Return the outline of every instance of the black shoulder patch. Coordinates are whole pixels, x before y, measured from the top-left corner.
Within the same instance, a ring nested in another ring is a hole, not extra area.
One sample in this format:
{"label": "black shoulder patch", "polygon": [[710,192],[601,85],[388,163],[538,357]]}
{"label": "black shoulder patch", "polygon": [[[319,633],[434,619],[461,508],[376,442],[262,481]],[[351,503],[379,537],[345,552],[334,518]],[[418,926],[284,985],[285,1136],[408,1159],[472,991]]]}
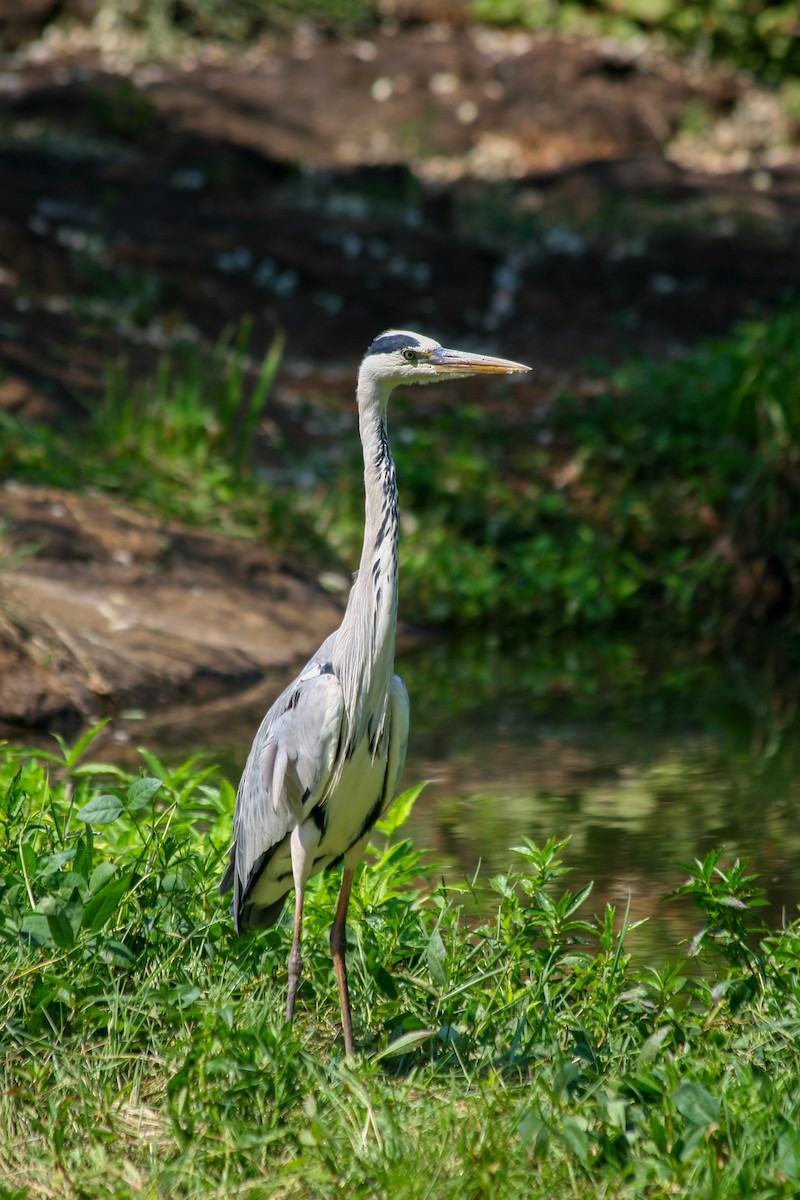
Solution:
{"label": "black shoulder patch", "polygon": [[420,348],[421,344],[415,337],[406,333],[398,333],[394,334],[382,334],[372,342],[367,351],[367,355],[378,353],[389,353],[399,350]]}

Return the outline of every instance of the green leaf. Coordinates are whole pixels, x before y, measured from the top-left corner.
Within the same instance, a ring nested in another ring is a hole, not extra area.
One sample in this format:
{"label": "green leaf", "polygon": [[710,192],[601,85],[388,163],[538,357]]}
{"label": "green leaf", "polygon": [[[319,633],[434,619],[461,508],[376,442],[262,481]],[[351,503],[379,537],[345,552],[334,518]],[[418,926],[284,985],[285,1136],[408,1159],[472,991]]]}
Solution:
{"label": "green leaf", "polygon": [[74,866],[76,872],[88,880],[91,874],[94,854],[93,835],[90,825],[84,834],[78,840],[78,846]]}
{"label": "green leaf", "polygon": [[111,823],[119,817],[123,810],[123,802],[117,797],[110,794],[100,794],[87,802],[77,813],[78,819],[87,823],[97,825]]}
{"label": "green leaf", "polygon": [[117,866],[109,862],[100,862],[92,873],[89,882],[89,891],[93,895],[99,892],[108,882],[117,870]]}
{"label": "green leaf", "polygon": [[719,1122],[720,1114],[720,1101],[699,1084],[691,1081],[683,1081],[672,1093],[672,1099],[676,1108],[686,1119],[691,1124],[705,1127]]}
{"label": "green leaf", "polygon": [[69,749],[61,738],[56,738],[62,750],[66,767],[71,771],[75,766],[79,758],[107,724],[110,719],[106,718],[91,726],[84,733]]}
{"label": "green leaf", "polygon": [[574,914],[584,903],[592,891],[595,883],[592,880],[571,898],[565,911],[561,916],[566,918]]}
{"label": "green leaf", "polygon": [[385,1048],[374,1055],[373,1061],[380,1061],[406,1053],[414,1049],[435,1037],[439,1031],[435,1029],[419,1029],[403,1034],[391,1042]]}
{"label": "green leaf", "polygon": [[62,866],[73,859],[76,855],[78,848],[74,846],[67,850],[52,854],[40,860],[40,867],[39,872],[41,876],[44,876],[58,872]]}
{"label": "green leaf", "polygon": [[130,882],[130,875],[125,875],[109,882],[96,893],[85,905],[83,917],[84,928],[91,931],[96,931],[103,927],[108,920],[116,911],[122,898],[128,889]]}
{"label": "green leaf", "polygon": [[400,794],[393,802],[383,818],[377,822],[375,828],[387,837],[392,837],[407,821],[418,797],[430,781],[423,781]]}
{"label": "green leaf", "polygon": [[62,908],[55,912],[47,915],[46,919],[53,942],[60,948],[67,949],[75,945],[75,933],[66,913]]}
{"label": "green leaf", "polygon": [[559,1132],[565,1142],[581,1162],[586,1162],[589,1155],[589,1139],[585,1130],[574,1117],[567,1117],[564,1121]]}
{"label": "green leaf", "polygon": [[127,967],[132,966],[135,960],[131,951],[122,943],[116,940],[110,939],[103,944],[101,952],[104,959],[114,965]]}
{"label": "green leaf", "polygon": [[28,914],[23,918],[20,931],[23,937],[36,945],[52,945],[53,939],[48,921],[48,917],[43,914]]}
{"label": "green leaf", "polygon": [[373,978],[383,994],[390,1000],[396,1000],[398,996],[398,991],[394,980],[387,970],[378,963],[369,967]]}
{"label": "green leaf", "polygon": [[642,1065],[647,1065],[654,1061],[657,1057],[662,1045],[671,1033],[671,1026],[664,1025],[655,1030],[643,1043],[641,1048],[639,1057]]}
{"label": "green leaf", "polygon": [[26,842],[21,844],[20,849],[20,854],[23,870],[29,880],[35,876],[38,863],[38,857],[33,847],[30,843]]}
{"label": "green leaf", "polygon": [[432,979],[438,987],[444,989],[448,986],[449,978],[446,949],[438,927],[435,927],[430,937],[427,948],[427,962]]}
{"label": "green leaf", "polygon": [[76,777],[86,776],[93,777],[100,775],[106,775],[114,777],[124,782],[129,777],[129,773],[122,768],[113,764],[91,761],[92,762],[83,763],[73,769],[70,773]]}
{"label": "green leaf", "polygon": [[[77,937],[81,927],[84,908],[81,892],[77,886],[75,886],[63,910],[64,914],[72,929],[74,937]],[[81,885],[84,890],[86,886],[85,881],[81,880]]]}
{"label": "green leaf", "polygon": [[172,989],[171,997],[179,1008],[187,1007],[190,1005],[202,995],[201,989],[188,983],[179,985]]}
{"label": "green leaf", "polygon": [[617,1099],[608,1099],[605,1106],[609,1123],[615,1126],[624,1133],[626,1129],[626,1119],[627,1107],[624,1100],[616,1098]]}
{"label": "green leaf", "polygon": [[794,1182],[800,1182],[800,1134],[795,1130],[785,1130],[778,1139],[777,1153],[775,1165],[776,1170],[790,1179]]}
{"label": "green leaf", "polygon": [[748,905],[734,895],[726,895],[718,897],[718,902],[723,906],[742,910],[743,909],[747,909]]}
{"label": "green leaf", "polygon": [[135,780],[128,789],[127,796],[127,808],[133,813],[149,806],[162,784],[162,779],[145,777]]}

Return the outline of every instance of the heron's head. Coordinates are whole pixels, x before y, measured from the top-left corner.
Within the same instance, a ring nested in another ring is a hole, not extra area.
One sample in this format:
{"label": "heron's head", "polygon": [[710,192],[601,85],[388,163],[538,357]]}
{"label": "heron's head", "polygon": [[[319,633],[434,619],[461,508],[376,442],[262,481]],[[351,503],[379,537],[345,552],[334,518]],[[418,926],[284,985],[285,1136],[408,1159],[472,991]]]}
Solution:
{"label": "heron's head", "polygon": [[529,371],[530,367],[514,361],[446,348],[431,338],[407,330],[389,330],[378,336],[371,344],[362,362],[360,372],[362,379],[378,391],[388,392],[398,385],[418,383],[424,384],[478,374],[504,374]]}

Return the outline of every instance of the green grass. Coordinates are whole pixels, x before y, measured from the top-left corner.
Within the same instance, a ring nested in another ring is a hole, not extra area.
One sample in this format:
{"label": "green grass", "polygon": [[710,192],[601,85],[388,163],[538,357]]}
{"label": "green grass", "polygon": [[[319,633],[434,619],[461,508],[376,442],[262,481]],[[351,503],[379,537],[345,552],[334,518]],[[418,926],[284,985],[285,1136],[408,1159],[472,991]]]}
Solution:
{"label": "green grass", "polygon": [[[799,0],[785,0],[767,5],[760,0],[615,0],[571,0],[567,4],[556,0],[470,0],[469,13],[474,21],[534,29],[548,29],[597,37],[610,35],[623,39],[653,35],[675,51],[698,53],[760,73],[772,80],[793,77],[799,64],[796,33],[800,10]],[[235,6],[220,0],[160,0],[104,0],[109,17],[148,32],[163,47],[163,39],[177,34],[244,42],[267,29],[287,30],[301,22],[310,22],[329,33],[344,37],[376,27],[387,13],[376,0],[240,0]]]}
{"label": "green grass", "polygon": [[[729,337],[701,344],[675,362],[637,361],[617,371],[598,365],[603,390],[589,401],[563,394],[538,421],[509,402],[509,420],[494,412],[489,421],[482,406],[444,406],[420,419],[413,396],[392,400],[392,424],[403,515],[402,584],[404,617],[421,622],[489,626],[501,631],[532,625],[545,632],[576,626],[724,628],[741,617],[766,616],[757,585],[769,571],[800,591],[800,350],[800,309],[788,306],[771,318],[743,323]],[[338,469],[318,518],[319,531],[352,561],[360,535],[359,463],[355,449],[347,472]]]}
{"label": "green grass", "polygon": [[286,497],[254,477],[253,444],[257,428],[267,408],[283,353],[284,339],[279,336],[259,361],[249,355],[250,321],[244,320],[236,330],[225,333],[214,347],[178,344],[161,358],[155,376],[132,383],[123,363],[109,365],[103,396],[86,400],[87,417],[84,424],[60,429],[24,422],[0,410],[0,473],[27,482],[80,490],[98,490],[162,515],[207,528],[248,536],[259,535],[284,545],[298,541],[310,552],[320,551],[313,527],[295,502],[293,492]]}
{"label": "green grass", "polygon": [[[509,401],[508,408],[446,403],[421,412],[417,388],[393,397],[391,420],[401,497],[402,617],[422,625],[491,630],[502,637],[535,624],[541,634],[576,628],[698,631],[718,636],[737,624],[792,617],[800,588],[800,311],[795,304],[768,318],[742,323],[729,337],[701,344],[675,362],[636,361],[619,370],[597,366],[602,389],[589,400],[563,395],[538,418]],[[322,449],[284,450],[284,480],[267,482],[253,470],[251,443],[270,396],[281,348],[274,346],[259,365],[249,362],[247,325],[212,351],[176,351],[164,358],[154,378],[131,387],[121,373],[110,372],[105,397],[92,408],[85,430],[55,433],[0,414],[0,474],[73,488],[99,488],[168,516],[219,530],[260,537],[317,565],[337,563],[345,573],[358,561],[363,518],[362,464],[354,423],[329,432]],[[303,467],[315,469],[315,484],[300,483]],[[350,396],[341,398],[342,411],[353,412]]]}
{"label": "green grass", "polygon": [[513,868],[492,880],[494,900],[468,924],[461,909],[473,889],[445,891],[425,876],[419,853],[400,833],[414,794],[392,814],[354,888],[349,952],[359,1057],[345,1062],[337,1029],[339,1007],[326,944],[337,879],[320,877],[307,900],[305,971],[294,1028],[282,1022],[289,936],[287,925],[237,940],[217,887],[230,826],[233,790],[195,763],[170,771],[143,750],[144,776],[84,761],[91,738],[53,755],[8,747],[0,764],[0,1062],[0,1192],[3,1196],[136,1197],[518,1197],[790,1197],[800,1188],[800,924],[770,932],[759,920],[760,891],[741,863],[724,865],[716,852],[690,867],[677,899],[697,903],[700,930],[691,947],[704,964],[700,973],[680,955],[658,972],[633,965],[626,948],[626,915],[609,908],[594,917],[590,889],[570,892],[557,839],[508,851]]}
{"label": "green grass", "polygon": [[710,58],[730,62],[741,68],[759,73],[771,80],[794,77],[799,63],[796,33],[800,10],[797,0],[791,0],[765,5],[759,0],[689,0],[680,4],[672,0],[601,0],[560,3],[555,0],[471,0],[471,11],[475,18],[490,23],[524,26],[533,29],[546,28],[595,36],[606,34],[623,39],[653,35],[674,51],[700,53]]}

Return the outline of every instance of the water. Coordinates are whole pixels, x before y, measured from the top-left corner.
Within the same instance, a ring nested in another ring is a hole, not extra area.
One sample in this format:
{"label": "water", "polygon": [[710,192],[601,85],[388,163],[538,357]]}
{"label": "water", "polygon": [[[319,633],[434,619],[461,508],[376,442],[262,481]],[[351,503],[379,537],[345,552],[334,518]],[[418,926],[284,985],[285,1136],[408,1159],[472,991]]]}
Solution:
{"label": "water", "polygon": [[[513,849],[525,836],[541,844],[552,836],[571,838],[564,859],[574,872],[564,883],[573,890],[593,879],[589,909],[599,912],[608,901],[647,923],[631,938],[633,952],[654,963],[675,955],[701,924],[687,901],[664,903],[662,896],[687,878],[681,866],[717,847],[726,847],[726,863],[747,856],[769,898],[768,920],[794,919],[800,895],[800,728],[794,679],[783,662],[781,647],[760,649],[753,669],[736,657],[700,657],[695,649],[586,641],[558,646],[531,646],[513,656],[482,646],[436,644],[399,660],[412,700],[412,731],[404,784],[430,779],[406,828],[446,880],[460,882],[478,872],[478,894],[490,903],[490,876],[514,865]],[[240,701],[172,715],[170,721],[133,730],[133,736],[172,760],[201,749],[215,758],[235,783],[266,706],[285,681],[277,680]]]}

